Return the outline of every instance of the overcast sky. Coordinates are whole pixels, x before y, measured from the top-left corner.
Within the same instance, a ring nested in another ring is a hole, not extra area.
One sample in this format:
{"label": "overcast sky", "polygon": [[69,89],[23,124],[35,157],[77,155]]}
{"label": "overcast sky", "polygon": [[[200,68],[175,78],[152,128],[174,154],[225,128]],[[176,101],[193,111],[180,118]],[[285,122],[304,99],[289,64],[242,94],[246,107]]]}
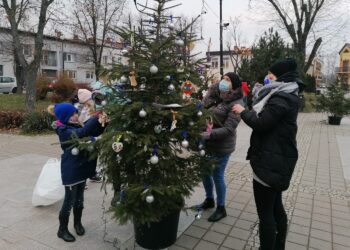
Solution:
{"label": "overcast sky", "polygon": [[[223,18],[224,22],[230,20],[230,18],[239,17],[241,22],[240,27],[243,38],[246,42],[246,46],[251,46],[270,26],[278,29],[276,24],[261,21],[263,20],[260,12],[256,5],[249,6],[249,0],[222,0],[223,4]],[[203,34],[204,40],[196,45],[196,51],[206,51],[208,42],[210,37],[212,38],[212,42],[211,51],[215,50],[219,50],[219,0],[205,0],[205,9],[207,12],[201,20]],[[350,25],[344,27],[343,32],[325,37],[320,52],[325,57],[330,54],[335,55],[341,48],[345,42],[350,42]],[[182,14],[188,17],[195,17],[202,12],[203,0],[177,0],[172,3],[182,3],[182,5],[173,9],[175,14]],[[350,7],[350,0],[338,0],[341,2],[336,7],[335,16],[345,13],[345,18],[349,19]],[[128,11],[135,12],[134,0],[129,0]],[[283,30],[280,30],[281,35],[286,41],[290,42],[289,37]],[[147,0],[136,0],[140,3],[145,4]],[[224,31],[224,40],[228,35],[228,31]]]}

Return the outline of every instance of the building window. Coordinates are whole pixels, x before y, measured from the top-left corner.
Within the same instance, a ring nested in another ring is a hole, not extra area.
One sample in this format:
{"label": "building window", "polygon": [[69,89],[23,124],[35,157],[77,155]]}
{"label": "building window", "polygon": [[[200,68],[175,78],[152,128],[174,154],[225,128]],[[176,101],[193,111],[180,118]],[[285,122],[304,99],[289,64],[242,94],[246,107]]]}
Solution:
{"label": "building window", "polygon": [[67,62],[75,62],[75,55],[74,54],[66,53],[64,55],[64,61]]}
{"label": "building window", "polygon": [[224,60],[224,68],[229,68],[229,62],[230,64],[229,60]]}
{"label": "building window", "polygon": [[23,47],[23,52],[25,56],[30,57],[32,56],[32,46],[27,44],[24,44]]}
{"label": "building window", "polygon": [[107,64],[108,62],[108,56],[103,56],[103,59],[102,57],[103,64]]}
{"label": "building window", "polygon": [[94,73],[90,71],[86,71],[86,79],[93,79],[94,77]]}
{"label": "building window", "polygon": [[43,51],[42,62],[43,65],[50,66],[57,66],[57,58],[56,54],[58,54],[54,51],[45,51],[47,50]]}
{"label": "building window", "polygon": [[43,72],[41,73],[47,77],[52,78],[56,78],[57,76],[57,70],[44,69],[41,71]]}
{"label": "building window", "polygon": [[4,75],[3,74],[3,65],[0,65],[0,76]]}
{"label": "building window", "polygon": [[66,73],[69,78],[74,79],[76,78],[76,71],[69,70],[65,70]]}
{"label": "building window", "polygon": [[212,61],[212,68],[218,68],[218,61]]}

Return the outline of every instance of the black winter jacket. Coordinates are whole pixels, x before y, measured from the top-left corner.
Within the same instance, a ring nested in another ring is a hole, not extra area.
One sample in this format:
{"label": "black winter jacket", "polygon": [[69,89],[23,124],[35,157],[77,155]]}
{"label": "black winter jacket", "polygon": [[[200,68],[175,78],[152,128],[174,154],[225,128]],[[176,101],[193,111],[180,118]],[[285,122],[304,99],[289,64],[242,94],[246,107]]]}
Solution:
{"label": "black winter jacket", "polygon": [[224,99],[220,98],[220,93],[218,89],[218,85],[216,84],[211,87],[203,101],[206,108],[209,108],[213,117],[214,126],[209,138],[206,142],[206,148],[209,154],[216,156],[223,156],[227,154],[231,154],[235,150],[236,140],[236,129],[241,119],[239,115],[236,114],[231,111],[233,104],[239,104],[243,105],[243,94],[241,89],[233,91],[229,96]]}
{"label": "black winter jacket", "polygon": [[274,95],[269,99],[265,106],[263,111],[257,116],[256,112],[245,110],[240,114],[245,123],[253,129],[250,141],[250,147],[248,151],[247,157],[255,174],[264,182],[274,189],[280,191],[288,189],[293,172],[298,158],[298,154],[296,138],[297,130],[297,119],[299,104],[299,99],[297,95],[289,94],[281,92]]}

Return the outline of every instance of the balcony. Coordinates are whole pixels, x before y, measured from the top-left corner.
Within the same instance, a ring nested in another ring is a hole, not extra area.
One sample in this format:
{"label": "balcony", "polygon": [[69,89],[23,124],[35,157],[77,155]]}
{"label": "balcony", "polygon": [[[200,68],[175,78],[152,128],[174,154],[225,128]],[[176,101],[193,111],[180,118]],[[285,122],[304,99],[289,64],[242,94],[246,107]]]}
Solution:
{"label": "balcony", "polygon": [[350,73],[350,67],[348,66],[346,67],[336,67],[335,70],[336,73]]}

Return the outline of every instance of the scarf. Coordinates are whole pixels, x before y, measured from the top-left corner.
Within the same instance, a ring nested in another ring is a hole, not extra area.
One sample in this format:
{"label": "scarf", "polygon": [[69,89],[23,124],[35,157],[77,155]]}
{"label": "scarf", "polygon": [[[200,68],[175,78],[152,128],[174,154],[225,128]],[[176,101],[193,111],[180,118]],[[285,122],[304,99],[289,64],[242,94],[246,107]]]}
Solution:
{"label": "scarf", "polygon": [[257,114],[261,113],[261,112],[268,101],[274,94],[281,93],[281,92],[291,94],[297,95],[299,90],[299,85],[295,82],[286,82],[288,83],[282,82],[278,82],[276,81],[262,87],[258,93],[258,97],[254,100],[253,105],[253,109]]}

